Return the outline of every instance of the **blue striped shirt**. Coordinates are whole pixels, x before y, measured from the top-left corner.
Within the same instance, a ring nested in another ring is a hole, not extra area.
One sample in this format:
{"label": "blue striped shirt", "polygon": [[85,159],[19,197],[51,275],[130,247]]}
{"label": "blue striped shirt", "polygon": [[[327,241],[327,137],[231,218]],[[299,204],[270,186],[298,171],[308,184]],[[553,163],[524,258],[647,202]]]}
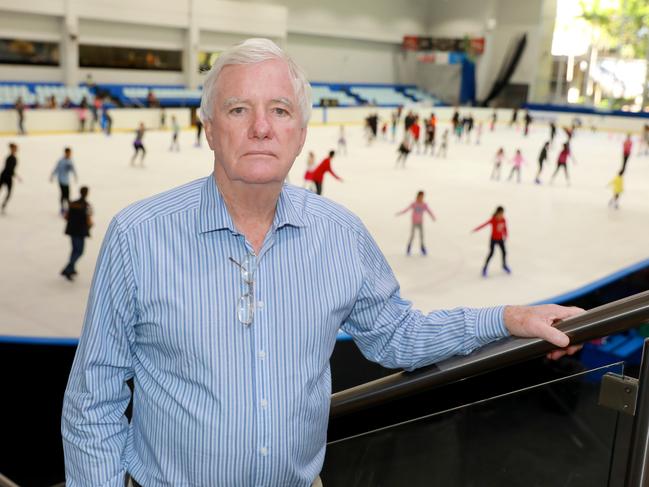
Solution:
{"label": "blue striped shirt", "polygon": [[[127,207],[114,218],[104,239],[91,288],[83,330],[65,396],[62,425],[68,486],[122,486],[125,471],[145,486],[308,486],[320,472],[324,457],[331,388],[329,362],[339,327],[351,335],[367,358],[392,368],[414,369],[456,354],[465,354],[482,345],[507,335],[502,319],[503,307],[479,309],[461,308],[422,314],[399,296],[399,286],[384,256],[358,218],[342,207],[312,193],[286,184],[280,194],[273,222],[256,260],[254,292],[256,306],[253,323],[247,327],[238,320],[237,303],[248,287],[230,256],[239,262],[254,249],[236,229],[212,177],[207,177]],[[131,394],[124,381],[134,377],[134,409],[130,425],[123,415]]]}

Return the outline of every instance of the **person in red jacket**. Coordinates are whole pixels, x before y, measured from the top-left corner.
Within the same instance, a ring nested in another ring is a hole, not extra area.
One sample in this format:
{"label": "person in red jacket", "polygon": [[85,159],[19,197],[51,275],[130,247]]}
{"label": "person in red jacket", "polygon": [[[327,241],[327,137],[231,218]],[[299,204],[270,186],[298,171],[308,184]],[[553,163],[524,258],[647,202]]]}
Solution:
{"label": "person in red jacket", "polygon": [[331,169],[331,159],[335,156],[335,151],[329,151],[329,156],[322,161],[311,173],[311,179],[314,183],[316,187],[316,193],[320,196],[322,193],[322,185],[325,173],[329,172],[329,173],[339,181],[344,181]]}
{"label": "person in red jacket", "polygon": [[551,178],[550,183],[551,184],[553,183],[554,179],[560,170],[563,168],[566,179],[567,184],[570,185],[570,183],[567,166],[568,158],[571,158],[574,164],[576,162],[574,158],[571,153],[569,143],[567,142],[563,144],[563,148],[558,157],[557,161],[557,165],[555,170]]}
{"label": "person in red jacket", "polygon": [[632,145],[631,134],[627,134],[627,136],[623,144],[623,162],[621,170],[619,175],[623,175],[625,171],[628,160],[631,154],[632,149]]}
{"label": "person in red jacket", "polygon": [[420,147],[420,140],[421,128],[419,124],[419,118],[420,117],[416,116],[413,123],[410,127],[410,131],[412,136],[413,144],[416,148],[417,153],[419,153]]}
{"label": "person in red jacket", "polygon": [[487,271],[488,265],[494,253],[495,245],[499,246],[502,252],[503,269],[510,275],[511,271],[506,262],[506,254],[505,241],[508,235],[506,221],[504,217],[504,207],[498,206],[491,219],[472,230],[475,232],[491,224],[492,230],[490,244],[490,250],[482,270],[483,277],[487,277]]}

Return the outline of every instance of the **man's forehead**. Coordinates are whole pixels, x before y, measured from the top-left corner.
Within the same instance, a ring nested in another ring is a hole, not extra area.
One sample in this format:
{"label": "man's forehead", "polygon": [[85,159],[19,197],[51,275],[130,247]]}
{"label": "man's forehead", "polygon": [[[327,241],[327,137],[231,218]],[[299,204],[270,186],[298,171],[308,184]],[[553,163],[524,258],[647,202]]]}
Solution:
{"label": "man's forehead", "polygon": [[284,98],[293,101],[295,97],[295,89],[288,65],[284,60],[274,59],[252,64],[244,64],[228,65],[224,67],[218,77],[216,84],[217,96],[222,99],[231,97],[246,98],[257,93],[263,93],[271,98]]}

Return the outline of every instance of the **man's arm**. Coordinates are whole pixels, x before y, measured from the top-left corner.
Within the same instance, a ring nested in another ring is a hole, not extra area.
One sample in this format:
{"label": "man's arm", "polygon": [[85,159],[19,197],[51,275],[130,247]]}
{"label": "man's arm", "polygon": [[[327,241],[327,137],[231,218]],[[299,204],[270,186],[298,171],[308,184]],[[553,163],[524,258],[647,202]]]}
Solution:
{"label": "man's arm", "polygon": [[450,310],[439,310],[424,314],[412,308],[412,304],[400,297],[398,284],[386,260],[371,237],[366,234],[359,237],[359,252],[363,270],[364,280],[355,305],[341,328],[352,336],[365,357],[390,368],[402,368],[410,370],[441,361],[454,355],[466,355],[486,344],[513,334],[519,336],[536,336],[547,340],[559,347],[566,347],[569,341],[567,336],[552,326],[558,321],[583,311],[576,308],[565,308],[553,305],[530,307],[457,308]]}
{"label": "man's arm", "polygon": [[136,318],[134,293],[135,285],[127,244],[117,222],[113,220],[108,230],[98,259],[85,317],[83,329],[65,394],[62,418],[62,432],[65,457],[66,483],[69,487],[82,486],[124,487],[125,464],[123,454],[127,438],[128,424],[124,414],[130,398],[130,391],[125,381],[133,376],[131,346],[133,339],[132,326]]}

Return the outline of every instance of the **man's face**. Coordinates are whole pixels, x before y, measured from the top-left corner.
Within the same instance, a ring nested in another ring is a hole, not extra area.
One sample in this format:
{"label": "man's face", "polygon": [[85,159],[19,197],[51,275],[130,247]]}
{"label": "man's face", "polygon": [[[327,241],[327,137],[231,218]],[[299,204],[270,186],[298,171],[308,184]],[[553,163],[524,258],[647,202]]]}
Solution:
{"label": "man's face", "polygon": [[250,65],[231,65],[224,68],[216,81],[216,95],[214,103],[212,120],[206,122],[206,138],[215,155],[215,169],[224,173],[228,180],[250,184],[282,183],[302,147],[306,136],[306,128],[302,126],[302,118],[287,64],[281,60],[270,60]]}

